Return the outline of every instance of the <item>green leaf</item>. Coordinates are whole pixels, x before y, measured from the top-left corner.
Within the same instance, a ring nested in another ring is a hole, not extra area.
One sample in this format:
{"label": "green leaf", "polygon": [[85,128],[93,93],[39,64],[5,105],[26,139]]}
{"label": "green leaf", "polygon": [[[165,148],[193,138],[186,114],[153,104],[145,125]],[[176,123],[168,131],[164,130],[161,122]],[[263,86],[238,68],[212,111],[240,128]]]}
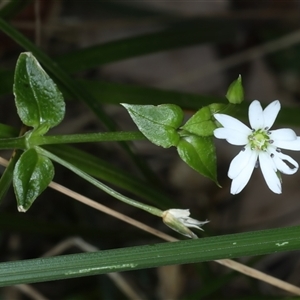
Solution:
{"label": "green leaf", "polygon": [[166,148],[177,145],[179,141],[180,137],[177,131],[183,120],[183,114],[182,110],[178,106],[171,104],[165,104],[157,106],[149,105],[138,105],[122,104],[127,110],[135,123],[141,132],[153,143],[159,146]]}
{"label": "green leaf", "polygon": [[49,184],[53,178],[54,174],[54,168],[51,160],[44,156],[37,153],[37,151],[33,148],[23,153],[20,158],[16,164],[13,175],[13,183],[18,205],[18,210],[21,212],[26,212],[30,207],[38,196],[42,193]]}
{"label": "green leaf", "polygon": [[[78,99],[86,103],[105,125],[110,131],[116,130],[116,124],[103,110],[101,106],[95,97],[89,93],[89,90],[85,89],[78,81],[76,82],[55,62],[42,51],[34,44],[17,30],[2,19],[0,17],[0,29],[17,43],[27,50],[32,52],[35,56],[52,75],[58,83],[62,84],[66,91],[70,94],[72,98]],[[134,154],[128,144],[121,142],[120,144],[134,162],[139,168],[144,176],[151,182],[155,183],[157,185],[161,184],[155,175],[145,162],[141,160],[138,156]]]}
{"label": "green leaf", "polygon": [[199,110],[187,121],[185,125],[180,128],[182,129],[198,136],[212,136],[214,131],[217,127],[214,121],[213,120],[212,114],[210,109],[209,106],[205,106]]}
{"label": "green leaf", "polygon": [[54,280],[96,275],[114,272],[122,272],[127,270],[131,271],[141,269],[152,268],[167,265],[184,264],[223,259],[249,256],[291,251],[300,249],[300,226],[286,227],[260,231],[256,231],[181,241],[160,243],[148,245],[98,251],[96,252],[64,255],[46,258],[42,258],[5,262],[0,263],[0,286],[11,286],[16,284],[40,282]]}
{"label": "green leaf", "polygon": [[225,110],[225,109],[229,106],[221,103],[213,103],[198,110],[181,128],[185,131],[198,136],[211,136],[213,135],[213,131],[217,128],[213,114],[221,112]]}
{"label": "green leaf", "polygon": [[14,137],[18,136],[19,130],[16,129],[8,125],[0,123],[0,138],[3,138]]}
{"label": "green leaf", "polygon": [[47,132],[49,128],[52,128],[61,122],[64,116],[65,110],[65,105],[63,97],[61,93],[54,82],[42,68],[39,63],[30,52],[25,52],[20,55],[16,65],[14,89],[15,99],[18,113],[22,121],[25,125],[37,128],[43,128],[41,134]]}
{"label": "green leaf", "polygon": [[182,160],[188,164],[192,168],[201,174],[211,179],[218,184],[217,180],[216,163],[216,158],[215,149],[213,141],[213,137],[204,137],[188,136],[181,139],[177,147],[178,153]]}

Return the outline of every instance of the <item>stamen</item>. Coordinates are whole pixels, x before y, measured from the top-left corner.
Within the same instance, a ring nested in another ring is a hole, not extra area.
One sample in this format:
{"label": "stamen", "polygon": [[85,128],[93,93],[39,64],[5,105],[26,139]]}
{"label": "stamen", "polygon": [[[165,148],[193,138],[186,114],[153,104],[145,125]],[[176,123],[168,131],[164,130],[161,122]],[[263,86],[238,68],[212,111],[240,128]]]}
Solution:
{"label": "stamen", "polygon": [[274,140],[269,140],[268,142],[271,144],[275,143],[274,142]]}
{"label": "stamen", "polygon": [[276,151],[279,153],[281,153],[281,149],[277,148],[276,147]]}
{"label": "stamen", "polygon": [[267,127],[263,128],[267,131],[269,128],[270,127]]}
{"label": "stamen", "polygon": [[270,157],[273,158],[274,156],[273,152],[272,154],[271,152]]}
{"label": "stamen", "polygon": [[264,129],[260,129],[256,130],[251,130],[254,132],[248,136],[249,145],[252,151],[253,150],[262,151],[266,151],[269,146],[269,141],[271,144],[269,137]]}

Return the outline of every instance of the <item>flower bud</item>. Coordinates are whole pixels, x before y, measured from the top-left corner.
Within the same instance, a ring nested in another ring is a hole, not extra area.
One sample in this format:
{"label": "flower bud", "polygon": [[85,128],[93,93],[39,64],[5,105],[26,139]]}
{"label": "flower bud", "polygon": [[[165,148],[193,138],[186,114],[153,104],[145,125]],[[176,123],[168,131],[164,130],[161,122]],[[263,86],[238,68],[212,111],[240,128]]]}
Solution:
{"label": "flower bud", "polygon": [[191,227],[196,228],[202,230],[201,226],[209,222],[207,220],[202,222],[195,219],[189,217],[190,214],[189,209],[170,209],[165,211],[164,211],[162,215],[163,222],[169,227],[175,231],[181,234],[190,238],[194,238],[194,239],[198,238],[196,234],[195,234],[187,227]]}
{"label": "flower bud", "polygon": [[244,99],[244,92],[242,84],[242,78],[240,74],[239,76],[236,80],[232,82],[228,89],[226,96],[226,97],[230,103],[235,104],[240,104]]}

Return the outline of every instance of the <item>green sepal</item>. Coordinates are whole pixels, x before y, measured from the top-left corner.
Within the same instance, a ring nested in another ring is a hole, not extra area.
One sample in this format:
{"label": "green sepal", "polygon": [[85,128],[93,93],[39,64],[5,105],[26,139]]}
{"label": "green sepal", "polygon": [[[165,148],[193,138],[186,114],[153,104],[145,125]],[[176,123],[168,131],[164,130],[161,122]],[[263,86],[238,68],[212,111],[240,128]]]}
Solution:
{"label": "green sepal", "polygon": [[52,163],[50,159],[40,154],[33,148],[31,148],[23,153],[20,158],[17,162],[14,170],[13,177],[13,184],[15,193],[17,200],[17,204],[19,212],[26,212],[30,207],[36,199],[46,188],[52,180],[54,175],[54,168]]}
{"label": "green sepal", "polygon": [[177,146],[180,139],[180,135],[178,134],[177,130],[182,123],[184,115],[180,107],[172,104],[165,104],[156,106],[152,105],[138,105],[122,104],[127,110],[133,120],[141,132],[153,143],[159,146],[166,148],[173,146]]}
{"label": "green sepal", "polygon": [[199,173],[213,180],[217,184],[219,185],[217,179],[216,162],[216,158],[215,147],[213,141],[213,137],[206,137],[188,136],[181,139],[177,147],[178,153],[182,160],[186,163],[192,168]]}
{"label": "green sepal", "polygon": [[15,101],[19,117],[25,125],[36,128],[42,127],[40,134],[44,134],[51,128],[59,124],[63,120],[65,112],[65,104],[62,94],[58,89],[56,85],[53,81],[43,69],[39,63],[30,52],[25,52],[20,54],[16,66],[14,80],[14,89]]}

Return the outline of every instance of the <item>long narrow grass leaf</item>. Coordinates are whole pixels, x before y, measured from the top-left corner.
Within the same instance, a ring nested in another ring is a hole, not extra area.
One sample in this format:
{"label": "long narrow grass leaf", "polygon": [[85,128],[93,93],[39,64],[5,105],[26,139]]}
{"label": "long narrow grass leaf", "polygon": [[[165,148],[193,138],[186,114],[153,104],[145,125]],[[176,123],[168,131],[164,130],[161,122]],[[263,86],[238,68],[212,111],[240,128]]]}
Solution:
{"label": "long narrow grass leaf", "polygon": [[59,57],[58,61],[62,67],[68,70],[72,73],[77,71],[84,70],[101,65],[139,56],[166,50],[174,49],[178,48],[202,43],[227,41],[234,38],[236,29],[228,24],[224,26],[220,30],[220,24],[216,22],[199,22],[194,22],[182,23],[162,31],[114,41],[78,50]]}
{"label": "long narrow grass leaf", "polygon": [[300,250],[300,226],[291,227],[251,232],[175,242],[164,243],[110,250],[100,251],[99,252],[60,256],[48,258],[26,260],[0,263],[0,286],[6,286],[23,283],[29,283],[103,274],[113,272],[118,272],[156,267],[165,265],[193,263],[228,258],[236,258],[244,256],[250,256],[296,250]]}
{"label": "long narrow grass leaf", "polygon": [[13,17],[15,15],[23,9],[31,2],[33,2],[30,0],[12,0],[8,1],[4,1],[6,2],[4,6],[1,7],[0,13],[0,17],[5,19]]}

